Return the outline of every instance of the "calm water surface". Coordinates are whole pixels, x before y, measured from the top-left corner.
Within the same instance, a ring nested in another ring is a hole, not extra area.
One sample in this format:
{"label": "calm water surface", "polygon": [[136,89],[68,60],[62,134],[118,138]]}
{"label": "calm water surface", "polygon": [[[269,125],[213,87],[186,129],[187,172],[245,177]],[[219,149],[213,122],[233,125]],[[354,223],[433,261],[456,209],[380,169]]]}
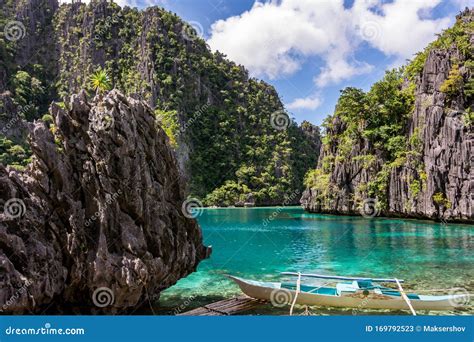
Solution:
{"label": "calm water surface", "polygon": [[[414,290],[464,288],[474,294],[474,225],[444,224],[425,221],[378,218],[369,219],[356,217],[308,214],[299,207],[268,207],[248,209],[240,208],[218,209],[205,209],[198,219],[203,231],[205,245],[213,245],[213,253],[210,259],[202,261],[197,271],[163,293],[160,301],[161,313],[172,313],[180,305],[184,304],[184,311],[241,293],[238,287],[224,276],[230,274],[258,280],[274,280],[291,279],[278,276],[281,271],[297,271],[337,275],[376,277],[398,277],[406,280],[405,288]],[[351,314],[352,310],[318,308],[312,314]],[[270,307],[262,307],[253,314],[283,314],[288,312],[287,308],[276,310]],[[454,312],[458,314],[474,314],[470,304],[466,309]],[[364,312],[367,314],[383,312]],[[310,279],[307,283],[316,282]]]}

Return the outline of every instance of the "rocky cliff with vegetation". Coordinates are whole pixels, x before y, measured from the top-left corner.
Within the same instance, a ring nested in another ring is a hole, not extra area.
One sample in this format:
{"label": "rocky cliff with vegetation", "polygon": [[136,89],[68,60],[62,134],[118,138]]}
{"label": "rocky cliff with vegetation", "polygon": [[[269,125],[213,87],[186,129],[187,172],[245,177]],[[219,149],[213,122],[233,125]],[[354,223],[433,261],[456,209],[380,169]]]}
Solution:
{"label": "rocky cliff with vegetation", "polygon": [[[90,77],[94,72],[105,71],[110,79],[110,86],[134,98],[146,101],[152,108],[164,127],[176,152],[182,172],[186,179],[188,193],[203,200],[206,205],[230,205],[250,201],[257,204],[280,204],[289,193],[303,190],[303,180],[305,172],[316,165],[319,136],[316,127],[299,127],[288,117],[274,88],[263,82],[250,78],[244,68],[229,61],[221,54],[211,52],[197,30],[175,15],[155,6],[141,11],[127,7],[122,8],[110,1],[96,0],[87,5],[80,3],[58,5],[57,0],[29,0],[21,1],[1,0],[0,20],[3,25],[17,19],[26,28],[19,39],[10,40],[0,36],[0,51],[2,58],[0,69],[0,93],[8,94],[21,118],[27,121],[42,118],[47,121],[52,119],[45,113],[50,101],[63,102],[68,95],[84,88],[90,92]],[[0,136],[0,162],[22,168],[28,163],[29,147],[21,137],[4,134]],[[11,111],[3,117],[3,122],[11,122]]]}
{"label": "rocky cliff with vegetation", "polygon": [[474,221],[474,104],[474,60],[473,56],[474,32],[474,10],[466,10],[457,17],[455,25],[445,31],[432,43],[403,68],[389,72],[367,92],[354,88],[347,88],[342,91],[334,114],[325,121],[325,132],[317,169],[308,172],[305,180],[307,188],[301,200],[306,209],[312,212],[373,215],[382,214],[392,216],[427,218],[450,221]]}
{"label": "rocky cliff with vegetation", "polygon": [[41,121],[30,125],[30,144],[33,154],[32,160],[24,172],[0,166],[0,199],[3,209],[0,215],[0,300],[2,312],[45,313],[92,313],[96,312],[123,313],[149,305],[159,297],[160,292],[195,270],[199,262],[211,253],[202,243],[201,231],[185,202],[184,190],[177,163],[165,133],[157,123],[152,109],[146,104],[113,91],[103,98],[99,95],[89,102],[83,90],[62,108],[56,105],[51,106],[52,127]]}

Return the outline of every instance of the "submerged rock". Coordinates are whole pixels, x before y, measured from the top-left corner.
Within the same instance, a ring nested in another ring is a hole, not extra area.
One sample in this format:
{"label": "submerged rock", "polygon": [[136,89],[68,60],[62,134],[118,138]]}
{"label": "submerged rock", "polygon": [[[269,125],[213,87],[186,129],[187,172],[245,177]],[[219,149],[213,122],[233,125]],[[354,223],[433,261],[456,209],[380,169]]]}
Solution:
{"label": "submerged rock", "polygon": [[195,220],[186,217],[182,211],[184,193],[176,161],[163,130],[159,127],[151,109],[144,103],[124,96],[115,90],[101,99],[97,98],[89,104],[84,91],[71,98],[68,111],[53,104],[51,111],[56,125],[50,130],[42,121],[30,125],[30,143],[34,155],[32,163],[23,174],[0,166],[0,196],[4,209],[0,213],[0,303],[4,312],[65,312],[87,313],[100,311],[118,313],[136,308],[158,297],[161,291],[195,270],[199,262],[210,254],[210,250],[203,245],[201,231]]}

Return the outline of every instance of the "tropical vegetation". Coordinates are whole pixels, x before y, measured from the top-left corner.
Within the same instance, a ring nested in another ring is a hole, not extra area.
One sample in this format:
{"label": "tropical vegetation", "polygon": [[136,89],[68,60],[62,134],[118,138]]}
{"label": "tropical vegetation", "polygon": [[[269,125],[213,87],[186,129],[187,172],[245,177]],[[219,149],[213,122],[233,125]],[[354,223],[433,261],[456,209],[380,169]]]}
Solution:
{"label": "tropical vegetation", "polygon": [[[243,67],[229,61],[219,52],[213,53],[191,27],[174,14],[157,7],[151,7],[141,11],[127,7],[121,8],[111,1],[95,1],[87,5],[78,3],[63,5],[53,14],[52,30],[57,47],[58,55],[42,64],[33,59],[31,63],[23,66],[16,64],[10,77],[14,86],[9,88],[17,105],[31,104],[31,111],[24,114],[27,121],[44,118],[50,101],[68,102],[68,96],[85,88],[91,97],[96,93],[102,94],[113,87],[131,96],[149,102],[175,150],[188,182],[191,196],[199,198],[209,205],[229,205],[250,194],[260,204],[280,203],[286,193],[303,189],[303,178],[306,171],[317,164],[316,138],[292,122],[288,112],[288,129],[280,130],[273,128],[270,121],[273,112],[282,112],[284,108],[274,88],[264,82],[251,78]],[[14,65],[20,47],[12,44],[3,48]],[[55,81],[51,81],[51,70],[56,70]]]}

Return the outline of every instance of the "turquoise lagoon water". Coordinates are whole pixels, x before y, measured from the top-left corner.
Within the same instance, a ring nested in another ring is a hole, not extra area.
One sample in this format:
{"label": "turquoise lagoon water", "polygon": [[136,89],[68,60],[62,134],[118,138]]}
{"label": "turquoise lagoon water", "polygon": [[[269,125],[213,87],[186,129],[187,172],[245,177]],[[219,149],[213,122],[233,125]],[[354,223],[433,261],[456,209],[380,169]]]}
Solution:
{"label": "turquoise lagoon water", "polygon": [[[267,207],[263,208],[236,208],[204,209],[198,220],[203,232],[205,244],[214,246],[211,258],[201,262],[198,271],[181,280],[174,286],[163,292],[159,304],[161,313],[173,313],[181,304],[184,311],[222,299],[240,294],[240,289],[224,276],[230,274],[252,279],[273,281],[292,278],[281,277],[278,273],[286,271],[297,271],[337,275],[379,277],[397,277],[406,280],[405,288],[412,290],[466,288],[470,293],[474,293],[474,225],[446,224],[424,221],[381,218],[371,218],[310,214],[305,212],[299,207]],[[280,314],[289,312],[287,308],[278,309],[263,306],[253,314]],[[318,309],[315,314],[351,314],[352,311],[337,309]],[[461,311],[461,313],[473,314],[472,305]],[[316,282],[309,278],[308,283]]]}

